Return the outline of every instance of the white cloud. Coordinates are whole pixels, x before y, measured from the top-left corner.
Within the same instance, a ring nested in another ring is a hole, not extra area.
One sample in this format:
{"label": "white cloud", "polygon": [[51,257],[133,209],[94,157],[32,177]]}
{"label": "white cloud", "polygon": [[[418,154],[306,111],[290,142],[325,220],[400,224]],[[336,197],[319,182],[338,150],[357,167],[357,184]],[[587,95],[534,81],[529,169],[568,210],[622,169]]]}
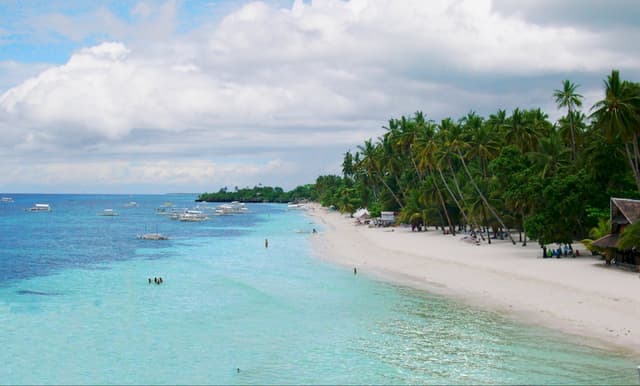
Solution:
{"label": "white cloud", "polygon": [[277,159],[260,163],[240,163],[220,164],[206,160],[192,160],[182,161],[178,160],[136,161],[112,160],[84,162],[53,162],[37,165],[0,165],[3,176],[3,187],[32,185],[35,181],[45,188],[84,186],[89,180],[92,185],[114,192],[121,192],[129,186],[142,185],[160,185],[174,191],[184,191],[185,187],[205,189],[212,186],[215,180],[242,186],[275,174],[291,175],[297,171],[296,165]]}
{"label": "white cloud", "polygon": [[[53,27],[76,40],[106,29],[115,40],[75,51],[66,64],[51,67],[0,95],[0,132],[7,140],[0,144],[2,152],[14,147],[23,155],[42,149],[49,154],[63,148],[74,154],[107,149],[123,158],[142,153],[152,155],[154,149],[180,149],[181,155],[192,153],[193,159],[204,156],[207,148],[248,154],[255,148],[313,147],[356,143],[376,134],[388,118],[421,110],[436,119],[449,115],[458,117],[470,110],[493,110],[520,103],[550,105],[553,88],[542,90],[535,80],[546,76],[559,77],[572,72],[603,78],[613,66],[638,74],[637,49],[618,51],[607,42],[608,36],[581,26],[536,25],[517,14],[497,14],[489,0],[457,1],[316,0],[309,4],[296,0],[290,9],[279,9],[261,2],[249,3],[217,22],[203,25],[181,34],[175,32],[177,13],[175,1],[159,6],[141,1],[132,9],[133,23],[124,22],[105,9],[98,9],[90,19],[74,25],[70,16],[59,15],[51,20]],[[466,80],[486,77],[497,79],[509,76],[508,89],[473,86]],[[140,129],[148,134],[141,144]],[[591,91],[599,85],[586,85]],[[150,175],[163,175],[157,170]]]}

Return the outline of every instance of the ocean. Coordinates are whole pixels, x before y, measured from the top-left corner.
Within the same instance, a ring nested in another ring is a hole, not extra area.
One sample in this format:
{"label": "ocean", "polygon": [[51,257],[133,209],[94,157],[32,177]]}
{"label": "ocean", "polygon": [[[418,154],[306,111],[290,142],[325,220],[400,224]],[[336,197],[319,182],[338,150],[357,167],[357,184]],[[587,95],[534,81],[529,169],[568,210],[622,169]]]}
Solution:
{"label": "ocean", "polygon": [[[312,229],[324,230],[309,217],[278,204],[247,204],[250,213],[226,216],[213,216],[205,222],[180,222],[155,212],[168,201],[177,207],[195,207],[194,195],[61,195],[3,194],[15,198],[15,202],[0,202],[0,384],[462,384],[604,384],[638,384],[637,363],[620,354],[581,345],[556,332],[517,324],[496,313],[471,308],[436,295],[388,284],[314,258],[311,248]],[[155,231],[167,235],[170,240],[140,240],[136,235]],[[23,210],[37,203],[51,203],[52,212],[36,213]],[[107,207],[119,212],[119,216],[98,216]],[[155,277],[162,277],[163,284],[152,283]],[[133,200],[138,207],[124,207]]]}

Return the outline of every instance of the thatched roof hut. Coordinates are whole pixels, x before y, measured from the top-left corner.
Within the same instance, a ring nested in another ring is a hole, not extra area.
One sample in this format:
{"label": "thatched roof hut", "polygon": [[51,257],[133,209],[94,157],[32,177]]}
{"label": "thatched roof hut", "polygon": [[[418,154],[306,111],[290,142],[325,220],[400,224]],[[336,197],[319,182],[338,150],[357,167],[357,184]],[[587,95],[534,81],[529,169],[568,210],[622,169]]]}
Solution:
{"label": "thatched roof hut", "polygon": [[[622,233],[626,226],[640,221],[640,200],[616,198],[610,198],[610,234],[594,241],[591,245],[610,251],[614,255],[618,254],[617,245],[620,234]],[[635,253],[631,254],[625,253],[624,255],[631,258],[624,258],[633,264],[636,259]]]}

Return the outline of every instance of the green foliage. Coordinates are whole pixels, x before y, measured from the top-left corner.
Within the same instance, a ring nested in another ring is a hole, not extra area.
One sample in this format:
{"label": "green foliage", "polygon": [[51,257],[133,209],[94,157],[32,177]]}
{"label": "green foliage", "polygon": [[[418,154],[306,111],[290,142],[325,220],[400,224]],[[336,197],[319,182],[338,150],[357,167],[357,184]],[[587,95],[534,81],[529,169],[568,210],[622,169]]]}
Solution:
{"label": "green foliage", "polygon": [[609,234],[610,230],[610,221],[608,217],[601,217],[598,221],[598,225],[590,229],[589,235],[592,239],[596,240]]}
{"label": "green foliage", "polygon": [[538,239],[543,244],[554,242],[571,243],[573,239],[583,233],[581,220],[585,217],[588,190],[584,184],[585,172],[579,172],[578,174],[561,176],[548,180],[542,192],[543,207],[537,208],[536,214],[526,221],[526,228],[531,236]]}
{"label": "green foliage", "polygon": [[317,196],[316,187],[312,184],[299,186],[289,192],[285,192],[281,187],[257,186],[250,188],[245,188],[239,189],[236,187],[233,191],[229,191],[226,187],[221,189],[215,193],[201,193],[195,201],[218,202],[229,202],[233,201],[252,202],[262,202],[285,203],[293,201],[306,200],[316,200]]}
{"label": "green foliage", "polygon": [[631,249],[637,249],[640,245],[640,222],[626,226],[620,236],[617,244],[617,248],[622,249],[630,250]]}

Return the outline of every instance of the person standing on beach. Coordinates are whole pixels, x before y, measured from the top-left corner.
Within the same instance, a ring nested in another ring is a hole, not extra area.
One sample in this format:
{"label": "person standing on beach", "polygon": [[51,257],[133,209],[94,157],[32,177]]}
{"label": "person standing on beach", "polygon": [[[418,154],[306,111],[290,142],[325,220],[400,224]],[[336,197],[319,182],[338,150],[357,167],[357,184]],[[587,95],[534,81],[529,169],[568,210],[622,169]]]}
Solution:
{"label": "person standing on beach", "polygon": [[355,266],[353,270],[354,275],[356,275],[357,274],[357,270]]}

